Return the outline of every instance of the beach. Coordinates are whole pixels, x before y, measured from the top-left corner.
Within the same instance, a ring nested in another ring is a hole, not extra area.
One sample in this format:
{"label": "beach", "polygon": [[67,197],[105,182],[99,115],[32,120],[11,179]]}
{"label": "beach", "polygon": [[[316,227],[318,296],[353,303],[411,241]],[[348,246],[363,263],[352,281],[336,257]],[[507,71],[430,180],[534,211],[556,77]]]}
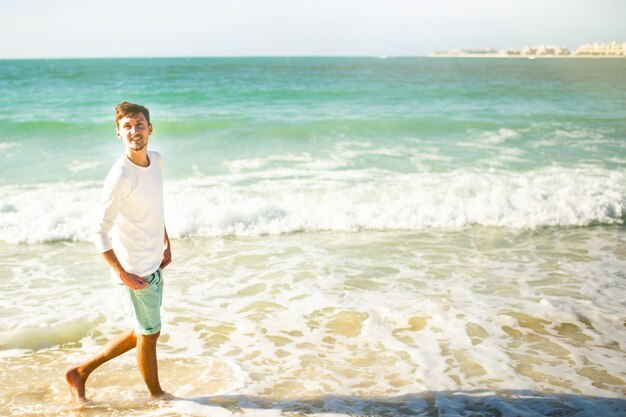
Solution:
{"label": "beach", "polygon": [[[10,416],[116,416],[443,415],[618,416],[626,413],[626,280],[626,118],[626,62],[621,60],[455,60],[435,58],[179,58],[175,59],[0,61],[0,312],[0,414]],[[149,146],[164,156],[166,224],[172,241],[173,263],[165,271],[164,328],[158,345],[162,387],[181,399],[163,404],[149,403],[132,353],[100,368],[88,382],[89,406],[78,410],[68,403],[63,370],[99,350],[114,335],[129,327],[109,271],[88,239],[103,179],[124,148],[114,134],[113,108],[122,98],[149,106],[155,130]]]}

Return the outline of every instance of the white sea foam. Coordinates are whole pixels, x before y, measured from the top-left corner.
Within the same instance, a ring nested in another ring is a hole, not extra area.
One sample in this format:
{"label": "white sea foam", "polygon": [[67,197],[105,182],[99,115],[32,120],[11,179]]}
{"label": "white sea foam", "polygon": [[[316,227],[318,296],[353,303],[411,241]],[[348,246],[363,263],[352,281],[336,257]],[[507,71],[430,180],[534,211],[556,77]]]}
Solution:
{"label": "white sea foam", "polygon": [[239,174],[243,172],[257,171],[273,163],[290,164],[298,164],[301,169],[308,170],[314,170],[318,171],[336,169],[347,165],[346,159],[350,155],[344,155],[340,158],[323,159],[315,158],[306,152],[301,154],[284,154],[261,158],[238,159],[224,162],[223,164],[231,174]]}
{"label": "white sea foam", "polygon": [[68,170],[71,172],[78,172],[86,170],[92,170],[96,168],[101,165],[102,165],[102,162],[87,162],[76,160],[73,161],[67,165]]}
{"label": "white sea foam", "polygon": [[484,132],[481,136],[484,142],[490,144],[500,144],[512,139],[518,138],[520,135],[517,131],[510,129],[502,128],[494,132]]}
{"label": "white sea foam", "polygon": [[[624,241],[620,228],[581,228],[547,229],[542,232],[481,228],[458,231],[319,233],[237,238],[182,239],[174,241],[176,261],[165,271],[164,330],[159,345],[159,366],[163,387],[184,399],[153,408],[145,404],[146,393],[132,355],[125,355],[97,371],[87,390],[96,411],[113,409],[120,415],[276,415],[307,411],[306,415],[417,415],[436,409],[442,414],[463,415],[460,410],[495,411],[524,415],[617,415],[626,408],[623,398],[623,300],[626,295],[622,281]],[[2,245],[3,280],[0,284],[0,309],[4,319],[0,325],[0,354],[4,360],[0,373],[0,412],[62,415],[65,388],[61,375],[65,368],[100,350],[106,341],[127,326],[106,269],[89,244],[69,242],[56,245]],[[21,374],[26,366],[33,368],[27,377]]]}
{"label": "white sea foam", "polygon": [[[257,172],[185,179],[166,182],[166,220],[169,232],[174,236],[198,235],[205,236],[280,234],[300,231],[419,230],[427,228],[453,229],[474,225],[521,228],[532,228],[550,226],[582,226],[599,223],[622,223],[626,212],[626,178],[622,172],[595,168],[583,169],[548,168],[536,171],[516,173],[491,170],[487,173],[477,171],[401,174],[374,169],[362,170],[315,171],[281,168]],[[72,184],[47,184],[35,186],[5,186],[0,189],[4,199],[0,208],[0,240],[8,242],[34,242],[69,239],[87,240],[93,223],[93,214],[99,200],[99,183],[76,183]]]}
{"label": "white sea foam", "polygon": [[0,143],[0,149],[9,149],[19,147],[21,147],[21,144],[16,142],[7,142],[3,143]]}
{"label": "white sea foam", "polygon": [[99,200],[100,188],[94,184],[82,183],[52,183],[32,186],[8,186],[0,187],[0,191],[3,195],[3,201],[0,207],[0,240],[13,243],[20,242],[38,242],[71,239],[87,239],[93,226],[93,216]]}
{"label": "white sea foam", "polygon": [[[601,131],[588,129],[578,129],[570,130],[556,129],[554,132],[554,136],[557,138],[571,139],[575,140],[584,139],[583,143],[590,141],[596,142],[604,137],[604,135]],[[576,141],[572,141],[574,146],[576,143]]]}

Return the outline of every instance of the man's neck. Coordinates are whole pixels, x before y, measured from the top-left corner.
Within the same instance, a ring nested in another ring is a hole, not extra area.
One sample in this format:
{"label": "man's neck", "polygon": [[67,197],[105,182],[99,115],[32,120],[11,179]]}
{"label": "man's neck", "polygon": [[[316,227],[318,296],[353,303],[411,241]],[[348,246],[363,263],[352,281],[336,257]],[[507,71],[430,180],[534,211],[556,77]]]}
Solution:
{"label": "man's neck", "polygon": [[127,150],[126,155],[129,160],[134,164],[143,167],[148,167],[150,163],[147,153],[147,151],[145,148],[140,151]]}

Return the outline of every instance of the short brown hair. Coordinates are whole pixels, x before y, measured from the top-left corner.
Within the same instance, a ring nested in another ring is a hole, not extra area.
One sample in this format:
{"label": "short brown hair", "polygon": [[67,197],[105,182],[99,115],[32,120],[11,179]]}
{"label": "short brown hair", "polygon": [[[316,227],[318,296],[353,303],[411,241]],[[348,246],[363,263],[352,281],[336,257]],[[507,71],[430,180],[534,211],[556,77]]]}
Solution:
{"label": "short brown hair", "polygon": [[140,113],[144,115],[149,126],[150,124],[150,119],[149,110],[145,107],[141,105],[132,103],[126,101],[122,101],[116,106],[115,111],[115,118],[116,128],[118,125],[120,120],[124,117],[131,117],[136,115]]}

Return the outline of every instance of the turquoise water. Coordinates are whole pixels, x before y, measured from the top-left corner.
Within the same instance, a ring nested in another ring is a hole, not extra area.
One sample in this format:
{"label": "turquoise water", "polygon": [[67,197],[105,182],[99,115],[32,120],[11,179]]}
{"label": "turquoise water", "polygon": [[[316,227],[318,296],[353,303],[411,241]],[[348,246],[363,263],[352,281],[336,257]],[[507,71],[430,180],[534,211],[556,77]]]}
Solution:
{"label": "turquoise water", "polygon": [[[376,154],[351,161],[351,168],[379,168],[398,172],[439,171],[488,167],[506,151],[520,153],[497,167],[512,171],[526,171],[548,166],[575,167],[581,164],[616,170],[624,169],[624,113],[626,108],[624,60],[527,60],[388,59],[350,58],[251,58],[243,59],[62,60],[40,61],[3,61],[0,66],[1,144],[11,150],[3,153],[1,179],[3,184],[68,180],[98,180],[105,174],[108,164],[92,170],[71,171],[72,161],[100,163],[105,152],[117,149],[111,125],[111,107],[123,99],[149,104],[155,123],[155,147],[177,153],[170,170],[170,178],[183,178],[193,174],[189,166],[198,165],[205,174],[223,173],[223,161],[305,152],[315,158],[328,158],[339,144],[359,150],[358,145],[381,149],[404,147],[408,149],[393,156]],[[24,175],[30,157],[46,167],[46,176]],[[426,160],[423,168],[411,162],[412,150],[441,157]]]}
{"label": "turquoise water", "polygon": [[[279,415],[281,411],[369,415],[447,414],[620,415],[626,408],[626,340],[624,306],[626,295],[626,60],[599,59],[313,58],[198,58],[186,59],[0,60],[0,381],[0,409],[3,415],[68,415],[61,372],[126,326],[104,266],[88,239],[104,176],[124,149],[114,133],[113,108],[123,99],[149,106],[154,127],[149,147],[163,153],[165,164],[166,224],[173,241],[174,262],[166,272],[166,306],[161,369],[167,389],[188,400],[161,409],[146,405],[131,355],[101,372],[87,389],[96,402],[84,415],[226,415],[240,408],[248,415]],[[23,376],[25,365],[38,377]]]}
{"label": "turquoise water", "polygon": [[[123,98],[150,106],[155,128],[151,146],[169,156],[167,176],[177,200],[194,197],[193,210],[200,214],[215,210],[215,202],[203,201],[196,192],[185,195],[192,187],[210,188],[225,201],[255,196],[260,210],[282,213],[283,225],[273,231],[379,229],[413,230],[428,227],[456,227],[470,224],[524,227],[623,223],[626,162],[626,85],[624,60],[530,60],[323,58],[266,58],[216,59],[197,59],[1,61],[0,70],[0,148],[0,184],[9,198],[45,183],[47,189],[75,184],[85,192],[101,180],[121,149],[113,131],[112,107]],[[8,200],[0,210],[15,219],[4,219],[0,239],[7,241],[40,241],[84,238],[87,219],[57,219],[75,226],[60,233],[20,234],[14,222],[29,214]],[[225,235],[233,233],[233,225],[196,217],[173,231],[176,236],[191,234]],[[364,212],[358,222],[336,221],[333,226],[306,210],[325,196],[329,201],[321,211],[338,218],[352,215],[348,206]],[[243,214],[221,207],[224,216],[246,217],[248,234],[269,232],[257,224],[268,217],[261,211]],[[384,210],[387,221],[375,221],[376,213],[366,207],[364,193],[376,200],[398,200],[397,210]],[[444,193],[446,202],[461,210],[461,217],[432,218]],[[78,192],[67,197],[82,203],[87,197]],[[519,212],[521,200],[528,199],[529,207]],[[338,206],[337,195],[346,200]]]}

